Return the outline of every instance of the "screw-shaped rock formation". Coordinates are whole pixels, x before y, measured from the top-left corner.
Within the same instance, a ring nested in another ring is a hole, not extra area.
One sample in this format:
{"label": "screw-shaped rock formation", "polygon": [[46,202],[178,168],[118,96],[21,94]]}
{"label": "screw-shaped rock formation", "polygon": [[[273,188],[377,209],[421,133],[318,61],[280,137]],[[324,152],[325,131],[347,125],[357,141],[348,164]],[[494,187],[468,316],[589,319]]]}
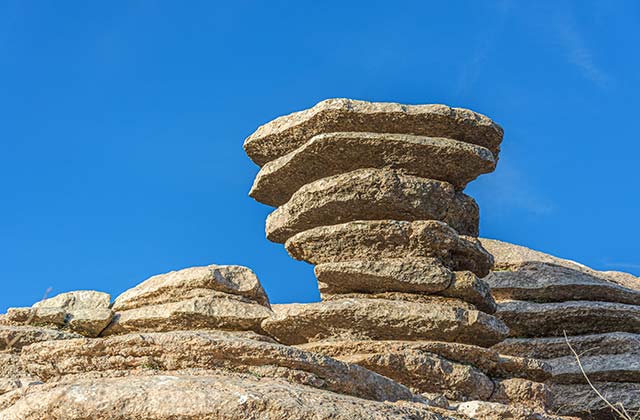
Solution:
{"label": "screw-shaped rock formation", "polygon": [[472,111],[439,105],[404,105],[331,98],[310,109],[285,116],[263,125],[243,144],[250,159],[262,166],[249,195],[263,203],[278,207],[266,220],[267,239],[284,244],[291,257],[314,264],[323,302],[312,304],[275,305],[276,316],[263,321],[262,328],[280,341],[365,366],[421,392],[438,392],[457,400],[500,398],[511,400],[510,390],[517,387],[519,395],[547,392],[542,385],[523,379],[498,382],[491,379],[520,376],[539,381],[549,375],[544,366],[526,358],[505,358],[486,348],[504,339],[509,329],[492,314],[496,305],[482,277],[488,274],[494,260],[478,241],[479,208],[474,200],[462,192],[468,182],[495,169],[503,130],[488,118]]}

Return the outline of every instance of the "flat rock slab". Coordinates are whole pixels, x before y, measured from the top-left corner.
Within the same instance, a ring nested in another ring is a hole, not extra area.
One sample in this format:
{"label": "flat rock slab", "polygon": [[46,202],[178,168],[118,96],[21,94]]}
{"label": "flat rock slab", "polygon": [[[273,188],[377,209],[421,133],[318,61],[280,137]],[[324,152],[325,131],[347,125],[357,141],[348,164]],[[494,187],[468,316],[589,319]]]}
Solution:
{"label": "flat rock slab", "polygon": [[249,299],[265,306],[269,305],[268,298],[254,272],[246,267],[238,266],[211,265],[199,267],[193,267],[154,276],[146,280],[135,287],[126,291],[115,300],[113,307],[117,312],[147,306],[180,301],[194,297],[192,291],[201,289],[212,290]]}
{"label": "flat rock slab", "polygon": [[513,337],[526,337],[563,336],[565,330],[568,335],[588,334],[621,331],[640,333],[640,306],[606,302],[576,301],[549,303],[536,303],[521,301],[511,301],[500,303],[496,315],[508,325]]}
{"label": "flat rock slab", "polygon": [[114,378],[90,378],[40,386],[0,413],[2,420],[165,420],[169,419],[192,420],[214,420],[225,419],[270,420],[293,419],[336,420],[368,419],[377,420],[444,420],[448,418],[435,413],[425,405],[405,402],[396,403],[371,401],[268,378],[259,379],[230,373],[225,375],[212,373],[205,376],[190,376],[171,374]]}
{"label": "flat rock slab", "polygon": [[24,326],[0,325],[0,351],[19,351],[24,347],[41,341],[62,340],[82,337],[81,335],[71,332],[33,326]]}
{"label": "flat rock slab", "polygon": [[275,316],[264,321],[262,327],[270,335],[285,344],[300,344],[327,339],[369,340],[436,340],[467,343],[485,346],[493,345],[505,338],[509,331],[504,324],[492,316],[479,311],[464,309],[451,303],[423,303],[381,299],[342,299],[334,301],[306,304],[274,305]]}
{"label": "flat rock slab", "polygon": [[583,272],[593,277],[601,279],[625,287],[629,289],[640,290],[640,278],[627,273],[612,271],[597,271],[576,262],[560,258],[521,246],[496,240],[481,238],[482,245],[494,256],[495,262],[495,269],[502,271],[516,271],[523,266],[533,263],[541,263],[569,268],[575,271]]}
{"label": "flat rock slab", "polygon": [[112,323],[102,334],[104,336],[134,332],[139,332],[205,329],[241,330],[252,330],[260,333],[260,323],[266,318],[270,317],[272,313],[270,309],[260,304],[252,302],[244,302],[234,299],[221,298],[214,294],[210,296],[196,297],[188,300],[148,306],[117,312]]}
{"label": "flat rock slab", "polygon": [[450,138],[486,147],[497,157],[503,136],[503,129],[485,116],[466,109],[454,108],[443,105],[405,105],[394,103],[370,102],[339,98],[325,100],[309,109],[280,117],[260,127],[244,141],[244,148],[249,157],[258,165],[262,165],[288,153],[302,145],[313,136],[323,133],[351,131],[356,132],[396,133]]}
{"label": "flat rock slab", "polygon": [[111,296],[107,293],[89,290],[83,290],[81,291],[74,291],[60,294],[54,297],[43,300],[33,305],[33,307],[44,307],[59,308],[68,311],[92,309],[105,309],[110,307],[111,301]]}
{"label": "flat rock slab", "polygon": [[402,174],[394,171],[368,168],[317,180],[304,186],[293,195],[290,200],[270,214],[266,223],[266,233],[269,240],[282,243],[295,234],[320,226],[332,225],[359,220],[437,220],[445,222],[462,235],[477,236],[479,223],[479,207],[472,198],[460,192],[456,192],[451,184]]}
{"label": "flat rock slab", "polygon": [[539,382],[547,380],[551,377],[551,367],[543,362],[535,359],[505,356],[500,354],[495,350],[468,344],[437,341],[365,340],[336,341],[332,340],[314,342],[298,345],[297,347],[305,350],[322,354],[339,359],[362,354],[419,352],[437,355],[452,362],[473,366],[493,378],[510,378],[517,377]]}
{"label": "flat rock slab", "polygon": [[504,404],[495,402],[477,401],[469,401],[458,405],[457,410],[459,413],[465,415],[474,420],[561,420],[562,418],[552,414],[549,414],[526,407]]}
{"label": "flat rock slab", "polygon": [[496,313],[497,305],[492,295],[491,290],[487,284],[483,279],[479,279],[475,274],[469,271],[456,271],[453,280],[449,287],[440,293],[443,296],[460,299],[474,305],[480,310],[490,314]]}
{"label": "flat rock slab", "polygon": [[158,371],[170,371],[194,368],[207,370],[222,369],[268,377],[280,377],[340,393],[353,395],[363,398],[382,401],[387,400],[413,399],[412,393],[406,388],[388,379],[363,368],[347,364],[329,357],[295,348],[269,342],[266,338],[255,335],[210,331],[180,331],[175,332],[136,334],[89,340],[85,339],[56,342],[40,343],[24,349],[21,358],[26,369],[44,379],[65,375],[86,373],[89,366],[91,372],[128,371],[151,369]]}
{"label": "flat rock slab", "polygon": [[[640,355],[637,353],[629,353],[605,355],[604,354],[591,356],[585,355],[580,355],[580,361],[585,372],[590,380],[602,382],[640,382]],[[553,376],[552,381],[556,383],[566,383],[581,384],[585,383],[585,378],[574,356],[566,356],[558,358],[545,360],[551,366]]]}
{"label": "flat rock slab", "polygon": [[364,168],[391,169],[410,175],[447,182],[453,185],[457,191],[463,190],[468,183],[480,175],[494,171],[496,166],[496,160],[491,152],[486,148],[450,139],[414,136],[410,135],[346,132],[336,132],[317,135],[293,151],[263,166],[256,177],[249,195],[260,202],[276,207],[288,201],[293,194],[303,186],[320,179]]}
{"label": "flat rock slab", "polygon": [[455,271],[471,271],[482,278],[488,274],[493,262],[491,255],[485,250],[475,238],[461,236],[453,229],[444,223],[437,221],[416,221],[412,222],[388,220],[379,221],[362,221],[350,222],[332,226],[323,226],[300,233],[290,238],[285,244],[286,249],[293,258],[314,264],[358,260],[372,260],[402,258],[420,258],[429,257],[436,258],[448,268]]}
{"label": "flat rock slab", "polygon": [[525,379],[519,378],[510,378],[496,381],[495,388],[491,396],[491,401],[509,405],[522,406],[527,407],[542,412],[546,412],[551,404],[552,398],[552,394],[549,388],[546,384]]}
{"label": "flat rock slab", "polygon": [[485,280],[490,286],[496,299],[501,300],[526,300],[538,302],[558,302],[572,300],[587,300],[615,302],[640,305],[640,290],[631,289],[595,276],[587,271],[546,263],[533,262],[520,264],[516,271],[496,271],[489,274]]}
{"label": "flat rock slab", "polygon": [[[568,336],[567,339],[576,352],[584,356],[622,354],[626,353],[640,355],[640,334],[617,332],[610,333]],[[566,339],[562,337],[545,337],[541,338],[510,338],[492,347],[501,353],[542,359],[558,358],[572,355]]]}
{"label": "flat rock slab", "polygon": [[[598,396],[588,384],[584,383],[582,384],[554,384],[552,388],[554,396],[554,406],[552,409],[562,415],[566,415],[579,416],[584,419],[615,419],[620,417],[615,416],[605,402]],[[595,382],[594,380],[593,384],[604,397],[608,400],[615,403],[620,403],[630,413],[634,413],[640,411],[640,383],[610,382]]]}

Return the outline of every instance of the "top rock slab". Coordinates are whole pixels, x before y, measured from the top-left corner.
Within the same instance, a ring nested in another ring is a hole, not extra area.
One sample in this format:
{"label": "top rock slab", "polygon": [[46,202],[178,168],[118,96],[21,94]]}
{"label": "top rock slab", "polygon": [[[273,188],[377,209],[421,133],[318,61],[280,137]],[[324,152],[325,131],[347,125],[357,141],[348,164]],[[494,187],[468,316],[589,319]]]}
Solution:
{"label": "top rock slab", "polygon": [[485,147],[498,157],[503,136],[503,129],[487,117],[469,110],[436,104],[424,105],[404,105],[396,103],[368,102],[341,98],[325,100],[309,109],[280,117],[260,127],[244,141],[244,148],[249,157],[257,164],[261,166],[288,153],[301,146],[317,134],[344,131],[409,134],[449,138]]}

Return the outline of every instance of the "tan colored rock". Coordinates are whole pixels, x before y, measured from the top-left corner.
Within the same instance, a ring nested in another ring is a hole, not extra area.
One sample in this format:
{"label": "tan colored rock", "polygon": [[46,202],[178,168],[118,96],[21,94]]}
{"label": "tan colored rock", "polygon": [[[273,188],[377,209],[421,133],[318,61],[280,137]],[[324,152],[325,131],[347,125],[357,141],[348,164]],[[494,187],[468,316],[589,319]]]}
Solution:
{"label": "tan colored rock", "polygon": [[269,240],[282,243],[295,234],[320,226],[332,225],[359,220],[438,220],[446,223],[463,235],[478,236],[479,208],[472,198],[455,190],[449,183],[400,174],[396,171],[367,168],[318,180],[304,186],[294,193],[290,200],[270,214],[266,223],[266,233]]}
{"label": "tan colored rock", "polygon": [[109,308],[111,303],[111,296],[107,293],[89,290],[83,290],[79,291],[74,291],[60,294],[54,297],[43,300],[34,304],[33,307],[38,308],[59,308],[69,312],[76,310],[97,309],[102,309]]}
{"label": "tan colored rock", "polygon": [[[584,383],[582,384],[554,384],[552,387],[554,398],[553,410],[563,415],[572,415],[579,416],[583,419],[616,419],[620,417],[613,414],[610,408],[598,396],[588,384]],[[640,412],[640,400],[637,395],[640,395],[640,383],[610,382],[593,382],[593,384],[604,397],[613,404],[621,404],[630,413]]]}
{"label": "tan colored rock", "polygon": [[[576,352],[585,356],[622,354],[626,353],[640,355],[640,334],[617,332],[610,333],[568,336],[569,342]],[[548,359],[573,356],[564,336],[560,337],[524,338],[510,338],[492,347],[498,351],[505,354],[518,355],[541,359]]]}
{"label": "tan colored rock", "polygon": [[321,294],[322,301],[327,302],[345,299],[349,300],[366,299],[372,300],[377,299],[392,301],[411,302],[426,305],[440,305],[451,306],[470,311],[475,311],[479,310],[476,306],[467,302],[457,299],[433,295],[424,295],[411,293],[393,292],[386,292],[382,293],[359,293],[337,294]]}
{"label": "tan colored rock", "polygon": [[455,298],[474,304],[478,309],[490,314],[496,313],[497,306],[489,287],[483,279],[479,279],[475,274],[469,271],[459,271],[454,273],[454,277],[452,282],[449,287],[440,293],[444,296]]}
{"label": "tan colored rock", "polygon": [[[610,354],[598,355],[581,355],[580,360],[582,367],[587,375],[592,381],[606,382],[636,382],[640,383],[640,355],[637,348],[635,353]],[[555,383],[571,383],[580,384],[585,383],[584,376],[574,356],[573,355],[552,359],[545,360],[552,368],[553,377],[552,380]]]}
{"label": "tan colored rock", "polygon": [[375,420],[445,420],[454,418],[439,415],[423,404],[400,402],[395,403],[371,401],[288,383],[282,380],[250,377],[229,373],[224,375],[213,373],[201,376],[187,376],[180,374],[170,374],[112,378],[90,378],[39,386],[33,389],[24,397],[0,412],[2,420],[159,420],[175,419],[186,420],[218,420],[222,419],[271,420],[293,419],[336,420],[368,419]]}
{"label": "tan colored rock", "polygon": [[274,305],[275,316],[264,321],[262,325],[264,330],[279,341],[286,344],[299,344],[331,338],[337,340],[343,339],[354,340],[362,339],[379,340],[436,340],[469,343],[485,346],[489,346],[503,340],[509,331],[498,319],[479,311],[467,310],[448,302],[433,303],[425,304],[414,302],[380,299],[342,299],[320,303]]}
{"label": "tan colored rock", "polygon": [[489,239],[481,238],[482,245],[495,257],[495,270],[517,271],[521,266],[533,263],[541,263],[563,267],[582,272],[590,275],[619,285],[629,289],[640,290],[640,279],[630,274],[612,271],[597,271],[576,262],[560,258],[521,246],[500,241]]}
{"label": "tan colored rock", "polygon": [[115,300],[113,307],[115,311],[120,311],[138,308],[144,306],[155,305],[174,302],[192,298],[198,295],[194,290],[212,290],[249,299],[265,306],[269,305],[267,297],[254,272],[246,267],[234,266],[208,265],[210,266],[188,268],[151,277],[135,287],[126,291]]}
{"label": "tan colored rock", "polygon": [[475,401],[471,401],[460,404],[457,409],[459,413],[463,414],[475,420],[560,420],[562,417],[533,410],[529,408],[498,403],[497,402]]}
{"label": "tan colored rock", "polygon": [[65,324],[67,312],[61,308],[47,307],[22,307],[20,308],[9,308],[6,315],[9,322],[13,324],[20,325],[27,324],[32,325],[61,327]]}
{"label": "tan colored rock", "polygon": [[339,359],[356,355],[380,353],[386,352],[391,353],[419,352],[433,354],[456,363],[472,366],[494,378],[500,378],[519,377],[540,382],[551,378],[551,367],[538,360],[519,357],[512,357],[501,355],[494,350],[468,344],[437,341],[415,341],[383,340],[377,341],[365,340],[355,341],[320,341],[297,345],[301,349],[322,354]]}
{"label": "tan colored rock", "polygon": [[276,207],[286,203],[296,191],[305,185],[320,179],[365,168],[392,169],[409,175],[449,182],[460,192],[471,181],[482,174],[492,172],[496,165],[496,160],[490,151],[482,147],[450,139],[426,137],[399,134],[377,133],[340,132],[316,135],[300,147],[283,156],[264,165],[257,175],[249,195],[260,202]]}
{"label": "tan colored rock", "polygon": [[490,378],[476,368],[453,362],[434,354],[415,350],[409,350],[401,352],[393,352],[385,351],[377,353],[357,354],[341,357],[340,360],[349,363],[358,365],[378,373],[406,386],[418,393],[442,393],[446,398],[462,401],[477,399],[488,400],[494,389],[494,385]]}
{"label": "tan colored rock", "polygon": [[505,322],[511,331],[511,337],[526,337],[563,336],[565,330],[568,335],[573,335],[624,331],[640,333],[640,306],[606,302],[576,301],[548,303],[536,303],[521,301],[508,301],[500,304],[495,315]]}
{"label": "tan colored rock", "polygon": [[526,300],[540,302],[553,302],[573,300],[586,300],[615,302],[640,305],[640,290],[630,289],[596,276],[588,272],[567,267],[544,263],[533,262],[520,265],[516,271],[498,271],[490,273],[485,279],[497,300]]}
{"label": "tan colored rock", "polygon": [[359,221],[330,226],[323,226],[299,233],[287,240],[285,247],[293,258],[315,264],[356,260],[372,260],[402,258],[417,258],[430,257],[439,259],[446,267],[455,271],[471,271],[481,277],[487,275],[492,265],[492,257],[481,246],[475,238],[458,235],[456,231],[444,223],[437,221],[419,221],[409,222],[403,221],[383,220],[381,221]]}
{"label": "tan colored rock", "polygon": [[0,352],[0,377],[15,377],[24,376],[26,373],[22,367],[18,354],[12,353]]}
{"label": "tan colored rock", "polygon": [[205,329],[244,330],[260,331],[260,323],[272,314],[270,309],[260,304],[243,302],[233,299],[221,298],[215,295],[207,297],[198,297],[182,301],[142,307],[118,312],[113,321],[102,334],[104,336],[134,332],[139,332]]}
{"label": "tan colored rock", "polygon": [[406,388],[365,369],[349,365],[322,355],[310,353],[299,349],[268,342],[266,338],[253,335],[218,331],[173,331],[175,332],[134,334],[89,340],[84,339],[65,341],[40,343],[24,349],[21,358],[28,371],[45,379],[57,376],[84,373],[89,365],[92,372],[138,370],[150,367],[158,371],[170,371],[193,368],[210,370],[223,369],[262,376],[282,377],[291,381],[374,400],[388,400],[411,399],[412,395]]}
{"label": "tan colored rock", "polygon": [[491,401],[504,404],[530,408],[543,413],[548,410],[552,402],[552,394],[548,386],[543,383],[535,382],[521,378],[510,378],[501,380],[496,382],[495,390],[491,396]]}
{"label": "tan colored rock", "polygon": [[19,351],[22,347],[38,342],[53,340],[59,340],[75,338],[80,338],[81,336],[74,333],[62,331],[55,329],[50,329],[33,326],[24,326],[0,325],[0,351],[5,350]]}
{"label": "tan colored rock", "polygon": [[42,382],[29,377],[20,377],[16,378],[0,378],[0,395],[1,395],[17,390],[23,390],[30,387],[42,384]]}
{"label": "tan colored rock", "polygon": [[367,293],[396,292],[419,293],[427,294],[440,292],[448,288],[453,279],[453,273],[447,269],[435,258],[414,259],[394,259],[370,261],[347,261],[326,263],[315,266],[314,271],[320,285],[320,292],[327,294],[337,294],[358,292]]}
{"label": "tan colored rock", "polygon": [[486,147],[497,157],[503,134],[503,129],[485,116],[466,109],[454,108],[443,105],[405,105],[394,103],[370,102],[339,98],[324,100],[311,108],[280,117],[260,127],[244,141],[244,149],[251,159],[260,166],[286,154],[302,145],[316,134],[347,131],[358,132],[399,133],[451,138]]}
{"label": "tan colored rock", "polygon": [[68,315],[67,322],[71,330],[88,337],[97,337],[111,322],[113,318],[113,311],[108,308],[103,308],[99,309],[81,309],[75,310]]}

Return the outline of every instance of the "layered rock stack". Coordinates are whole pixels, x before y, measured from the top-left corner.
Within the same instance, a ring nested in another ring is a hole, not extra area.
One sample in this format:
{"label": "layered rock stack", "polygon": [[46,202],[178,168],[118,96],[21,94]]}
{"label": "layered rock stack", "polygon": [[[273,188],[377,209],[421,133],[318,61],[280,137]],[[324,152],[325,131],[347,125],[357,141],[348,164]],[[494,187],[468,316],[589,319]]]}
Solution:
{"label": "layered rock stack", "polygon": [[570,344],[579,356],[585,373],[597,390],[613,404],[620,404],[631,414],[640,411],[640,279],[626,273],[597,271],[580,264],[528,249],[524,247],[494,240],[483,239],[481,244],[495,256],[495,269],[486,279],[499,303],[497,314],[510,328],[512,337],[495,346],[496,350],[506,354],[542,359],[552,367],[552,377],[549,381],[554,395],[553,409],[559,413],[597,419],[618,418],[589,385],[569,345]]}
{"label": "layered rock stack", "polygon": [[547,390],[539,381],[548,376],[545,366],[530,359],[502,356],[487,348],[505,339],[509,330],[493,314],[496,305],[482,277],[489,273],[493,258],[478,242],[479,208],[473,199],[462,192],[467,183],[495,168],[504,131],[488,118],[472,111],[439,105],[406,105],[333,99],[262,125],[243,145],[250,158],[261,167],[250,193],[254,199],[277,208],[265,222],[268,239],[284,244],[291,257],[314,264],[323,302],[311,304],[275,305],[275,316],[264,321],[261,327],[278,341],[361,365],[404,384],[419,393],[438,393],[456,401],[487,400],[544,406]]}

